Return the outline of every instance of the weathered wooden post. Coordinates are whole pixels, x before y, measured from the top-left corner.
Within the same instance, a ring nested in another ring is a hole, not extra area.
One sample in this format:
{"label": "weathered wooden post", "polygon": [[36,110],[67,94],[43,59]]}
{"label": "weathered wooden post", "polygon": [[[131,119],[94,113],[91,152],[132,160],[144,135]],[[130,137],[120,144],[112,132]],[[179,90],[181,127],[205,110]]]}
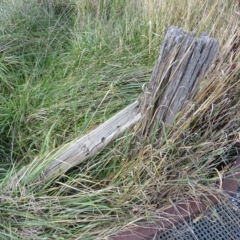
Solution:
{"label": "weathered wooden post", "polygon": [[187,33],[181,29],[170,26],[167,30],[160,52],[158,59],[156,63],[147,89],[144,93],[142,111],[143,118],[140,135],[141,139],[145,135],[151,135],[153,128],[158,130],[158,137],[161,133],[161,124],[165,124],[166,127],[172,124],[177,113],[187,104],[198,84],[198,80],[209,68],[218,50],[218,41],[212,38],[210,38],[205,34],[200,35],[196,40],[193,32]]}
{"label": "weathered wooden post", "polygon": [[182,29],[171,26],[167,29],[165,37],[163,41],[159,56],[153,71],[147,90],[143,93],[141,105],[141,111],[139,105],[139,101],[135,101],[110,119],[88,134],[77,140],[57,156],[53,160],[42,173],[42,179],[58,176],[73,167],[84,161],[88,158],[97,154],[109,143],[121,134],[128,128],[134,125],[141,119],[139,126],[140,126],[137,137],[138,139],[142,139],[147,136],[150,136],[157,127],[158,131],[157,137],[161,137],[161,124],[163,123],[167,126],[173,124],[174,118],[179,111],[185,106],[196,88],[199,79],[209,68],[218,50],[218,41],[203,34],[195,39],[193,33],[185,33]]}

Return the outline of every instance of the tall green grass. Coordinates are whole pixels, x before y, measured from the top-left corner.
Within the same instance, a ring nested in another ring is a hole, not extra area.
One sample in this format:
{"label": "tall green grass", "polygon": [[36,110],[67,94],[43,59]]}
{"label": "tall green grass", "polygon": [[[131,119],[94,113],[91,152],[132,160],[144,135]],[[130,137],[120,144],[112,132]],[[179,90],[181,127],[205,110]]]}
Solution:
{"label": "tall green grass", "polygon": [[[128,227],[141,220],[150,220],[157,219],[163,208],[177,201],[182,201],[189,196],[193,196],[197,199],[204,198],[206,192],[210,192],[220,199],[220,193],[214,187],[217,181],[224,176],[225,170],[216,169],[219,163],[231,158],[232,150],[239,141],[239,99],[240,95],[239,78],[239,48],[233,47],[239,36],[239,19],[237,7],[234,1],[219,0],[215,1],[175,0],[166,1],[150,0],[136,0],[132,1],[120,0],[80,0],[57,1],[51,0],[8,0],[0,2],[0,180],[1,193],[0,198],[0,239],[96,239],[105,238],[123,227]],[[148,81],[157,56],[165,30],[168,25],[174,25],[199,34],[204,31],[220,41],[220,51],[214,66],[201,81],[198,90],[191,103],[178,117],[174,128],[167,132],[164,138],[142,147],[136,154],[131,148],[135,130],[131,130],[113,143],[97,156],[83,163],[65,175],[48,182],[36,181],[41,171],[57,150],[77,138],[93,129],[137,98]],[[30,162],[29,168],[22,168],[21,175],[18,179],[13,177],[20,168]]]}

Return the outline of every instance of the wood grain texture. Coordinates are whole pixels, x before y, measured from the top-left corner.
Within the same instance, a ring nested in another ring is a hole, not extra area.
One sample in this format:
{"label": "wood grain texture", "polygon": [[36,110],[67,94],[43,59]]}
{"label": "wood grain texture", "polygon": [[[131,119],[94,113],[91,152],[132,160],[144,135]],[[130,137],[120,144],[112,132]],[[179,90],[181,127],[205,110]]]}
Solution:
{"label": "wood grain texture", "polygon": [[217,53],[219,44],[217,40],[209,37],[205,34],[200,35],[196,40],[193,32],[187,33],[182,30],[182,29],[171,26],[167,30],[165,37],[163,41],[159,56],[152,73],[151,79],[149,83],[148,88],[144,95],[143,100],[142,109],[141,111],[144,117],[140,138],[144,135],[151,135],[153,128],[156,129],[156,122],[158,122],[159,136],[160,138],[161,130],[161,124],[164,123],[166,127],[172,124],[177,113],[182,110],[192,96],[198,84],[198,80],[206,73]]}
{"label": "wood grain texture", "polygon": [[[218,41],[209,37],[205,34],[200,35],[196,40],[193,32],[187,33],[181,29],[172,26],[167,29],[157,61],[153,70],[151,78],[147,89],[144,93],[142,103],[136,101],[128,106],[113,117],[86,135],[77,140],[55,158],[47,167],[41,177],[46,178],[50,176],[57,176],[67,171],[72,167],[77,165],[89,158],[97,154],[108,144],[131,126],[135,124],[141,119],[139,131],[134,142],[140,142],[146,135],[150,135],[158,123],[158,137],[160,137],[161,131],[161,124],[171,125],[176,115],[188,102],[195,90],[199,79],[207,71],[218,51]],[[141,114],[138,106],[141,105]]]}
{"label": "wood grain texture", "polygon": [[80,138],[73,143],[66,149],[55,158],[53,160],[47,167],[42,174],[42,178],[53,177],[61,174],[65,172],[71,168],[79,164],[90,157],[95,155],[99,153],[105,146],[115,139],[124,132],[130,127],[138,122],[141,117],[141,115],[138,110],[140,102],[136,101],[131,104],[108,120],[92,131],[84,136]]}

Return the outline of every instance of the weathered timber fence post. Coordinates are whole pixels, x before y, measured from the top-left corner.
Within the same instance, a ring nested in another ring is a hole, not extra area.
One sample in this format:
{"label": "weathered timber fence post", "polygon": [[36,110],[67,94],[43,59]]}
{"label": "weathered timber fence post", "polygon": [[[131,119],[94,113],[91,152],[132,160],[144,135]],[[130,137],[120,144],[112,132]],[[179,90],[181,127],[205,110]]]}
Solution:
{"label": "weathered timber fence post", "polygon": [[218,51],[218,41],[209,37],[205,34],[200,35],[196,40],[193,33],[187,33],[180,29],[172,26],[167,29],[162,45],[159,56],[154,68],[147,90],[143,93],[141,111],[139,109],[139,101],[135,101],[110,119],[88,134],[77,140],[57,156],[53,160],[42,173],[42,179],[46,179],[49,177],[56,177],[84,161],[88,158],[97,154],[109,143],[115,139],[127,129],[135,124],[141,119],[139,132],[137,138],[150,136],[157,123],[158,137],[160,137],[161,131],[161,125],[163,122],[166,126],[172,124],[175,116],[187,103],[196,88],[199,78],[206,73]]}
{"label": "weathered timber fence post", "polygon": [[170,26],[167,30],[160,52],[158,59],[156,63],[147,89],[144,93],[142,111],[143,118],[140,135],[141,139],[145,135],[151,135],[153,128],[158,130],[158,137],[161,133],[161,124],[164,123],[166,127],[172,124],[175,116],[185,106],[187,102],[192,96],[197,86],[199,78],[206,73],[218,51],[218,41],[212,38],[210,38],[205,34],[200,35],[197,39],[194,39],[194,33],[186,33],[181,29]]}

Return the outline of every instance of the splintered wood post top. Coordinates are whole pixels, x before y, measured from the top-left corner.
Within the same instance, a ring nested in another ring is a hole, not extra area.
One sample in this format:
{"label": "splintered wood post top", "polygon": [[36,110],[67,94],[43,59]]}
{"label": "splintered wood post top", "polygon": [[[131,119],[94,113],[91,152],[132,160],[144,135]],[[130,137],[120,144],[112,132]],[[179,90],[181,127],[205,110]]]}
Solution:
{"label": "splintered wood post top", "polygon": [[[217,40],[209,37],[205,34],[201,34],[198,38],[194,39],[194,32],[187,33],[180,28],[177,28],[172,26],[168,28],[162,44],[159,56],[152,73],[151,79],[147,89],[144,94],[143,100],[142,111],[144,118],[142,130],[142,134],[150,134],[156,121],[163,123],[167,126],[172,124],[175,116],[185,106],[187,102],[192,96],[197,86],[199,78],[207,72],[217,53],[219,44]],[[158,133],[161,134],[161,128]]]}

